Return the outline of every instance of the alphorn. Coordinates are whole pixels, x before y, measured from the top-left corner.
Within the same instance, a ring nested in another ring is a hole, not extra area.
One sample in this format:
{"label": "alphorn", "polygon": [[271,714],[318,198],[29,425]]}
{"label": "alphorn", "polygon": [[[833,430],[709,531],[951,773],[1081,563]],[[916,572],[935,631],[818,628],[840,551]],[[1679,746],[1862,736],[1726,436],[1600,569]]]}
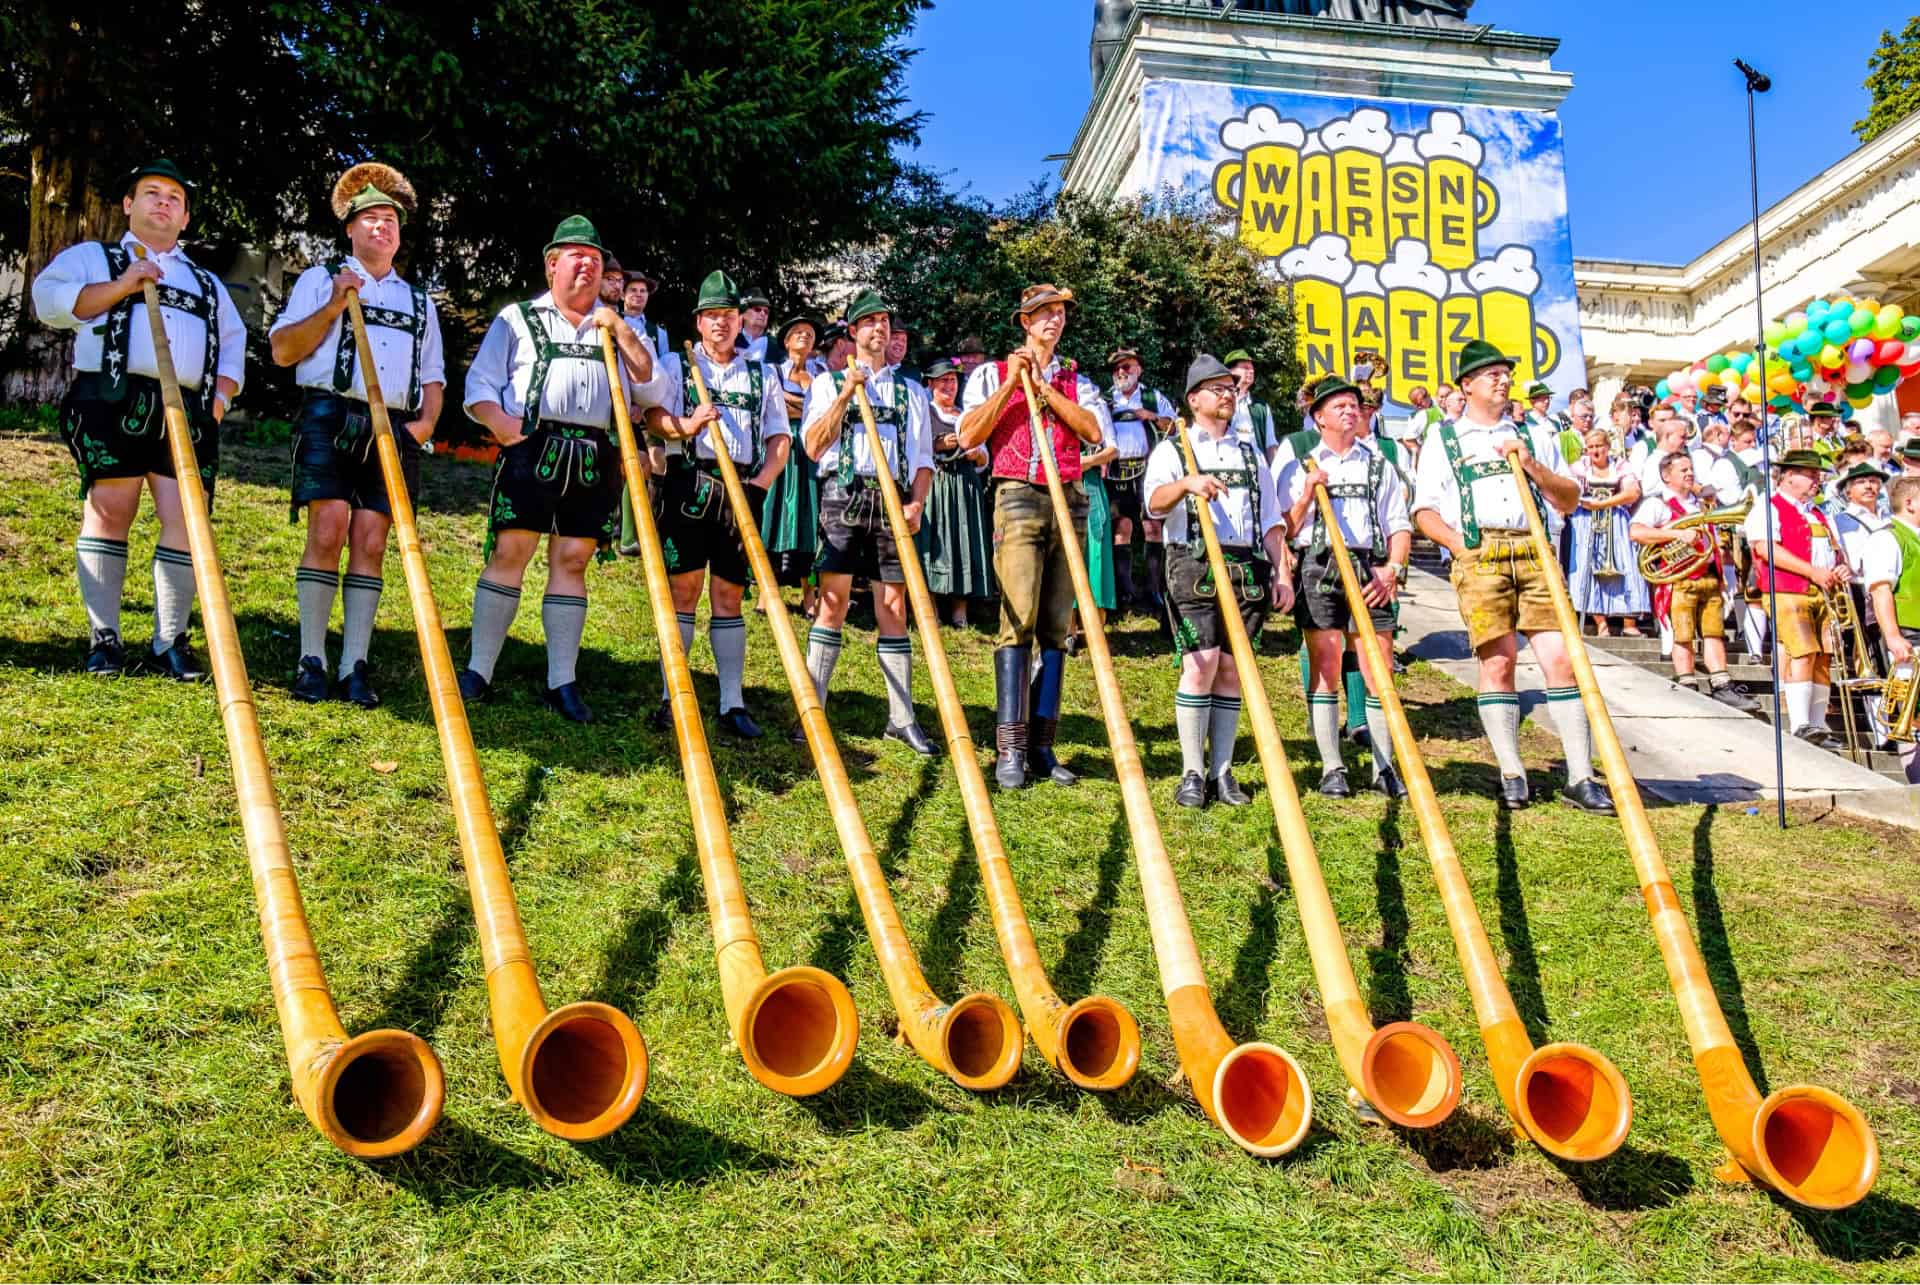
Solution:
{"label": "alphorn", "polygon": [[1315,497],[1360,642],[1360,660],[1380,702],[1454,942],[1498,1093],[1517,1128],[1549,1154],[1568,1161],[1595,1161],[1615,1153],[1628,1134],[1632,1113],[1630,1093],[1617,1067],[1600,1052],[1577,1042],[1554,1042],[1535,1050],[1518,1014],[1479,915],[1437,795],[1380,646],[1343,533],[1326,491],[1316,488]]}
{"label": "alphorn", "polygon": [[1688,1039],[1711,1117],[1731,1156],[1715,1173],[1724,1181],[1756,1180],[1798,1203],[1818,1209],[1843,1209],[1863,1200],[1878,1175],[1879,1145],[1870,1126],[1858,1108],[1825,1087],[1793,1084],[1762,1097],[1729,1030],[1655,838],[1638,788],[1599,688],[1562,575],[1515,448],[1507,454],[1592,731],[1592,739],[1614,799],[1626,843]]}
{"label": "alphorn", "polygon": [[[1461,1084],[1458,1058],[1443,1037],[1424,1024],[1398,1020],[1376,1030],[1359,991],[1284,747],[1272,714],[1252,644],[1235,597],[1209,503],[1195,504],[1232,654],[1243,690],[1243,706],[1250,716],[1274,818],[1332,1042],[1350,1086],[1349,1102],[1364,1102],[1393,1123],[1410,1128],[1430,1128],[1443,1122],[1457,1106]],[[1189,472],[1199,471],[1185,421],[1177,419],[1175,427]]]}
{"label": "alphorn", "polygon": [[[1139,1025],[1124,1005],[1097,994],[1068,1005],[1059,998],[1047,977],[1010,866],[944,647],[942,628],[894,479],[885,466],[886,454],[865,388],[858,388],[856,398],[889,524],[900,553],[909,598],[919,629],[928,670],[999,945],[1029,1034],[1047,1062],[1083,1088],[1102,1090],[1123,1086],[1137,1070],[1140,1053]],[[843,432],[841,450],[852,450],[852,441]]]}
{"label": "alphorn", "polygon": [[[1024,1040],[1013,1011],[999,997],[975,990],[946,1005],[931,992],[892,899],[822,705],[816,693],[720,422],[716,417],[709,426],[715,456],[754,576],[760,583],[777,649],[824,792],[867,929],[903,1033],[926,1062],[969,1090],[982,1091],[1004,1086],[1019,1068]],[[701,406],[711,405],[710,395],[690,342],[684,347]]]}
{"label": "alphorn", "polygon": [[613,333],[602,329],[602,349],[613,400],[622,467],[635,520],[652,615],[668,690],[730,1033],[750,1073],[765,1086],[789,1096],[812,1096],[836,1084],[851,1064],[858,1035],[858,1013],[843,983],[821,969],[795,965],[768,975],[739,875],[720,790],[677,624],[663,552],[620,375]]}
{"label": "alphorn", "polygon": [[[1273,1157],[1293,1151],[1305,1137],[1312,1119],[1312,1095],[1303,1071],[1286,1051],[1266,1041],[1236,1044],[1223,1028],[1215,1010],[1175,874],[1162,839],[1101,619],[1087,611],[1082,623],[1142,888],[1156,960],[1181,1065],[1199,1106],[1235,1143],[1256,1156]],[[1095,599],[1034,382],[1021,371],[1033,440],[1045,472],[1053,509],[1078,602],[1091,605]]]}
{"label": "alphorn", "polygon": [[[162,392],[167,435],[185,521],[212,673],[223,724],[273,994],[296,1099],[315,1127],[340,1150],[363,1159],[402,1154],[417,1145],[440,1118],[446,1094],[442,1067],[429,1045],[411,1033],[385,1028],[348,1038],[333,1004],[306,917],[263,744],[246,668],[216,549],[186,413],[153,281],[141,284]],[[135,253],[145,259],[145,247],[135,243]]]}
{"label": "alphorn", "polygon": [[608,1135],[632,1117],[644,1094],[650,1066],[645,1044],[631,1020],[616,1008],[597,1001],[578,1001],[549,1012],[540,989],[431,584],[357,289],[348,293],[347,302],[379,460],[408,589],[425,680],[454,811],[454,822],[481,947],[497,1056],[512,1096],[545,1131],[575,1141],[593,1140]]}

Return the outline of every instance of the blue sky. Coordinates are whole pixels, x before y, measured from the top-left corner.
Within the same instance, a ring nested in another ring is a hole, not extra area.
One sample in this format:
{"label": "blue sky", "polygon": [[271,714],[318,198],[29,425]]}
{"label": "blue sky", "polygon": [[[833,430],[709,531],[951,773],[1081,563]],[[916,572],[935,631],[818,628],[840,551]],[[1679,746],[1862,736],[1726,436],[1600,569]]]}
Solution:
{"label": "blue sky", "polygon": [[[1832,5],[1751,0],[1738,4],[1675,0],[1478,0],[1473,17],[1505,29],[1559,37],[1555,65],[1572,73],[1576,86],[1561,108],[1574,254],[1683,263],[1747,222],[1749,207],[1744,95],[1731,59],[1739,55],[1774,78],[1774,91],[1759,98],[1761,202],[1780,198],[1855,147],[1850,125],[1866,113],[1865,62],[1884,28],[1899,29],[1914,9],[1888,0],[1860,0]],[[1068,151],[1090,98],[1087,47],[1093,5],[1087,0],[936,0],[911,41],[922,50],[908,73],[908,98],[928,116],[915,159],[989,200],[1001,201],[1058,172],[1045,156]]]}

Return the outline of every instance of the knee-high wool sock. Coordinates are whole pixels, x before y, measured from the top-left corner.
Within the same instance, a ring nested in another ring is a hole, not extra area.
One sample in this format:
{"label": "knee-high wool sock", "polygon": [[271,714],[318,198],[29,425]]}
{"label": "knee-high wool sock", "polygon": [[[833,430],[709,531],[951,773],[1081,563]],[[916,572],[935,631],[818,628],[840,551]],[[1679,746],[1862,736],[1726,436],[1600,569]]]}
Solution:
{"label": "knee-high wool sock", "polygon": [[547,657],[547,687],[554,689],[576,681],[577,666],[588,608],[588,598],[583,595],[556,594],[549,592],[542,599],[542,621]]}
{"label": "knee-high wool sock", "polygon": [[467,668],[490,683],[499,656],[518,609],[521,597],[521,588],[494,583],[483,576],[477,580],[473,608],[470,653]]}
{"label": "knee-high wool sock", "polygon": [[1241,697],[1216,694],[1211,697],[1212,702],[1209,729],[1209,779],[1216,779],[1232,765],[1234,745],[1236,739],[1242,703]]}
{"label": "knee-high wool sock", "polygon": [[1183,775],[1189,773],[1206,775],[1206,740],[1212,713],[1212,697],[1206,693],[1193,693],[1177,689],[1175,699],[1176,729],[1181,751]]}
{"label": "knee-high wool sock", "polygon": [[887,690],[889,724],[899,728],[916,722],[912,698],[912,653],[910,639],[905,635],[894,637],[878,636],[876,643],[879,664]]}
{"label": "knee-high wool sock", "polygon": [[1832,688],[1830,684],[1814,682],[1811,686],[1808,721],[1817,727],[1823,728],[1827,726],[1831,700]]}
{"label": "knee-high wool sock", "polygon": [[1788,717],[1789,731],[1797,732],[1809,725],[1813,690],[1813,684],[1807,681],[1783,681],[1781,686],[1783,701]]}
{"label": "knee-high wool sock", "polygon": [[843,647],[842,630],[814,626],[809,629],[806,667],[815,687],[817,697],[823,704]]}
{"label": "knee-high wool sock", "polygon": [[383,583],[380,577],[347,573],[343,579],[343,641],[339,674],[343,679],[351,673],[356,663],[367,659]]}
{"label": "knee-high wool sock", "polygon": [[1394,766],[1392,741],[1382,704],[1370,694],[1362,697],[1364,720],[1369,733],[1375,780],[1379,779],[1383,771]]}
{"label": "knee-high wool sock", "polygon": [[325,667],[328,626],[340,580],[337,570],[301,567],[296,570],[296,596],[299,615],[300,649],[302,657],[317,657]]}
{"label": "knee-high wool sock", "polygon": [[192,560],[189,551],[156,545],[152,566],[155,594],[153,652],[157,655],[167,650],[188,629],[195,591]]}
{"label": "knee-high wool sock", "polygon": [[1517,692],[1480,692],[1476,701],[1478,712],[1503,777],[1525,777],[1525,770],[1519,746],[1520,707]]}
{"label": "knee-high wool sock", "polygon": [[1567,766],[1567,785],[1572,786],[1593,777],[1590,726],[1578,686],[1546,689],[1548,707],[1563,744]]}
{"label": "knee-high wool sock", "polygon": [[[696,629],[697,619],[694,612],[676,612],[676,622],[681,644],[683,658],[690,658],[690,652]],[[664,661],[661,666],[662,676],[661,698],[664,703],[669,697]]]}
{"label": "knee-high wool sock", "polygon": [[743,617],[710,617],[709,639],[714,655],[719,688],[719,711],[724,712],[744,708],[743,683],[744,657],[746,646],[746,627]]}
{"label": "knee-high wool sock", "polygon": [[1339,698],[1334,692],[1308,692],[1307,699],[1310,727],[1321,758],[1323,774],[1344,766],[1341,754]]}
{"label": "knee-high wool sock", "polygon": [[77,574],[83,605],[87,614],[91,634],[107,629],[118,635],[128,554],[127,541],[81,536],[76,541]]}

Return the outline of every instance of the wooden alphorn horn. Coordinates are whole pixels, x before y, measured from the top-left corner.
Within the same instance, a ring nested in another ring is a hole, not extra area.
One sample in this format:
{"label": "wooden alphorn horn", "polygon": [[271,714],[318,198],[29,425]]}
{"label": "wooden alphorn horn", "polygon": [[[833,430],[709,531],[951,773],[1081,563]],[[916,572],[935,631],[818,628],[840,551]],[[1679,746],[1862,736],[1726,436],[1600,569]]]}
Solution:
{"label": "wooden alphorn horn", "polygon": [[647,1084],[649,1061],[644,1041],[627,1015],[604,1003],[582,1000],[548,1012],[538,983],[433,592],[357,290],[348,292],[347,304],[383,478],[408,589],[426,685],[436,727],[486,973],[491,1022],[500,1065],[513,1097],[544,1130],[575,1141],[605,1137],[626,1122],[638,1107]]}
{"label": "wooden alphorn horn", "polygon": [[1583,1044],[1560,1041],[1535,1050],[1518,1014],[1481,921],[1435,790],[1388,667],[1382,662],[1378,637],[1332,503],[1325,491],[1316,488],[1315,497],[1357,632],[1361,663],[1378,696],[1445,911],[1499,1094],[1517,1128],[1549,1154],[1568,1161],[1595,1161],[1615,1153],[1628,1134],[1632,1113],[1630,1093],[1617,1067],[1601,1053]]}
{"label": "wooden alphorn horn", "polygon": [[[932,993],[898,914],[793,629],[766,551],[718,419],[709,428],[715,455],[753,573],[762,586],[776,647],[826,796],[859,905],[902,1031],[924,1060],[963,1087],[980,1092],[1004,1086],[1019,1068],[1024,1040],[1011,1008],[997,996],[974,990],[947,1005]],[[691,343],[686,345],[687,362],[702,406],[712,404]]]}
{"label": "wooden alphorn horn", "polygon": [[[1312,1095],[1303,1071],[1287,1052],[1265,1041],[1236,1044],[1219,1022],[1172,865],[1165,849],[1101,620],[1096,612],[1085,610],[1082,623],[1142,887],[1152,941],[1178,1056],[1199,1106],[1238,1145],[1256,1156],[1274,1157],[1294,1150],[1305,1137],[1312,1118]],[[1095,598],[1032,376],[1021,371],[1034,445],[1044,468],[1055,517],[1078,601],[1089,609]]]}
{"label": "wooden alphorn horn", "polygon": [[1861,1111],[1840,1096],[1817,1085],[1791,1085],[1762,1097],[1729,1030],[1654,836],[1637,785],[1602,696],[1558,562],[1514,445],[1507,453],[1538,558],[1544,572],[1603,771],[1614,798],[1622,830],[1693,1055],[1711,1117],[1732,1158],[1715,1172],[1724,1181],[1756,1180],[1800,1204],[1819,1209],[1847,1208],[1864,1198],[1876,1179],[1879,1163],[1878,1141]]}
{"label": "wooden alphorn horn", "polygon": [[[262,740],[245,664],[217,553],[183,399],[171,355],[154,282],[141,283],[163,399],[166,429],[185,522],[213,678],[222,718],[272,989],[296,1099],[316,1128],[339,1149],[358,1158],[379,1158],[407,1152],[421,1141],[441,1116],[445,1093],[443,1070],[431,1047],[411,1033],[386,1028],[348,1038],[330,996],[305,913]],[[134,252],[145,259],[145,247],[135,243]]]}
{"label": "wooden alphorn horn", "polygon": [[[1220,547],[1209,503],[1195,503],[1222,614],[1267,783],[1270,803],[1333,1044],[1350,1086],[1350,1102],[1364,1102],[1392,1122],[1410,1128],[1430,1128],[1444,1121],[1457,1105],[1461,1083],[1458,1059],[1444,1038],[1422,1023],[1394,1022],[1375,1030],[1360,994],[1296,787]],[[1184,419],[1177,419],[1175,427],[1189,472],[1199,471]]]}
{"label": "wooden alphorn horn", "polygon": [[768,975],[739,875],[721,794],[679,633],[658,529],[648,497],[646,476],[624,395],[613,333],[602,329],[603,356],[612,391],[622,467],[634,516],[650,603],[668,689],[730,1033],[750,1073],[765,1086],[792,1097],[816,1094],[838,1082],[851,1064],[858,1035],[858,1013],[843,983],[821,969],[795,965]]}
{"label": "wooden alphorn horn", "polygon": [[[1045,973],[1009,863],[944,648],[941,626],[895,480],[886,468],[884,447],[865,388],[858,388],[856,401],[878,477],[885,511],[901,557],[908,595],[919,629],[928,670],[998,940],[1029,1033],[1049,1064],[1086,1089],[1105,1090],[1125,1085],[1137,1069],[1140,1052],[1139,1026],[1125,1006],[1101,994],[1087,997],[1069,1006],[1058,997]],[[852,442],[843,431],[841,450],[852,450]]]}

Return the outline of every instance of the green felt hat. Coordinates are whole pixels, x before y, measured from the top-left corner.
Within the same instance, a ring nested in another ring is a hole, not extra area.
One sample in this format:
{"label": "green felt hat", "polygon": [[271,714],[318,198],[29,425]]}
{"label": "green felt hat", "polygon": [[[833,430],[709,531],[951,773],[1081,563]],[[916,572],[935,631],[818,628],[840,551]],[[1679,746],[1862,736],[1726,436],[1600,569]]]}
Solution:
{"label": "green felt hat", "polygon": [[598,251],[604,256],[608,253],[593,223],[583,215],[570,215],[560,221],[555,230],[551,239],[543,249],[543,255],[556,248],[572,245],[585,245]]}
{"label": "green felt hat", "polygon": [[1254,358],[1248,350],[1241,348],[1228,352],[1223,360],[1225,365],[1230,367],[1239,361],[1253,362]]}
{"label": "green felt hat", "polygon": [[417,195],[410,182],[397,169],[380,162],[362,162],[351,167],[335,182],[330,203],[335,217],[343,223],[350,222],[362,211],[382,206],[392,208],[402,224],[417,206]]}
{"label": "green felt hat", "polygon": [[708,274],[702,281],[694,307],[695,313],[713,310],[737,310],[741,305],[740,295],[732,279],[722,271],[717,270]]}
{"label": "green felt hat", "polygon": [[940,378],[951,375],[957,376],[960,372],[957,366],[949,359],[942,358],[933,362],[924,372],[925,380],[929,383]]}
{"label": "green felt hat", "polygon": [[1364,398],[1361,387],[1338,375],[1329,375],[1324,377],[1309,390],[1307,401],[1307,410],[1309,414],[1317,410],[1319,406],[1338,395],[1349,393]]}
{"label": "green felt hat", "polygon": [[1906,459],[1920,460],[1920,435],[1908,439],[1900,448],[1898,452],[1901,458]]}
{"label": "green felt hat", "polygon": [[1472,374],[1494,365],[1506,365],[1511,369],[1518,364],[1516,359],[1503,353],[1494,345],[1482,339],[1469,340],[1463,347],[1456,362],[1456,382],[1462,381]]}
{"label": "green felt hat", "polygon": [[1827,460],[1815,451],[1804,449],[1788,450],[1772,462],[1777,470],[1802,468],[1824,473],[1833,471]]}
{"label": "green felt hat", "polygon": [[1185,392],[1189,395],[1201,385],[1211,380],[1221,378],[1234,379],[1233,373],[1221,361],[1210,354],[1200,353],[1192,363],[1187,373]]}
{"label": "green felt hat", "polygon": [[1549,397],[1553,396],[1551,387],[1540,381],[1535,381],[1528,387],[1525,397],[1528,402],[1543,397]]}
{"label": "green felt hat", "polygon": [[1807,409],[1806,413],[1809,419],[1823,417],[1840,418],[1840,412],[1835,403],[1823,400],[1812,403]]}
{"label": "green felt hat", "polygon": [[855,295],[849,304],[845,313],[844,322],[849,329],[861,320],[871,316],[885,314],[891,319],[893,310],[876,291],[870,288],[864,288]]}
{"label": "green felt hat", "polygon": [[172,160],[160,157],[136,167],[127,174],[124,185],[125,193],[130,196],[140,177],[157,176],[165,178],[177,184],[191,197],[196,188]]}
{"label": "green felt hat", "polygon": [[1842,492],[1852,483],[1859,480],[1870,479],[1885,482],[1888,476],[1887,472],[1871,461],[1858,461],[1848,471],[1840,476],[1837,484]]}

